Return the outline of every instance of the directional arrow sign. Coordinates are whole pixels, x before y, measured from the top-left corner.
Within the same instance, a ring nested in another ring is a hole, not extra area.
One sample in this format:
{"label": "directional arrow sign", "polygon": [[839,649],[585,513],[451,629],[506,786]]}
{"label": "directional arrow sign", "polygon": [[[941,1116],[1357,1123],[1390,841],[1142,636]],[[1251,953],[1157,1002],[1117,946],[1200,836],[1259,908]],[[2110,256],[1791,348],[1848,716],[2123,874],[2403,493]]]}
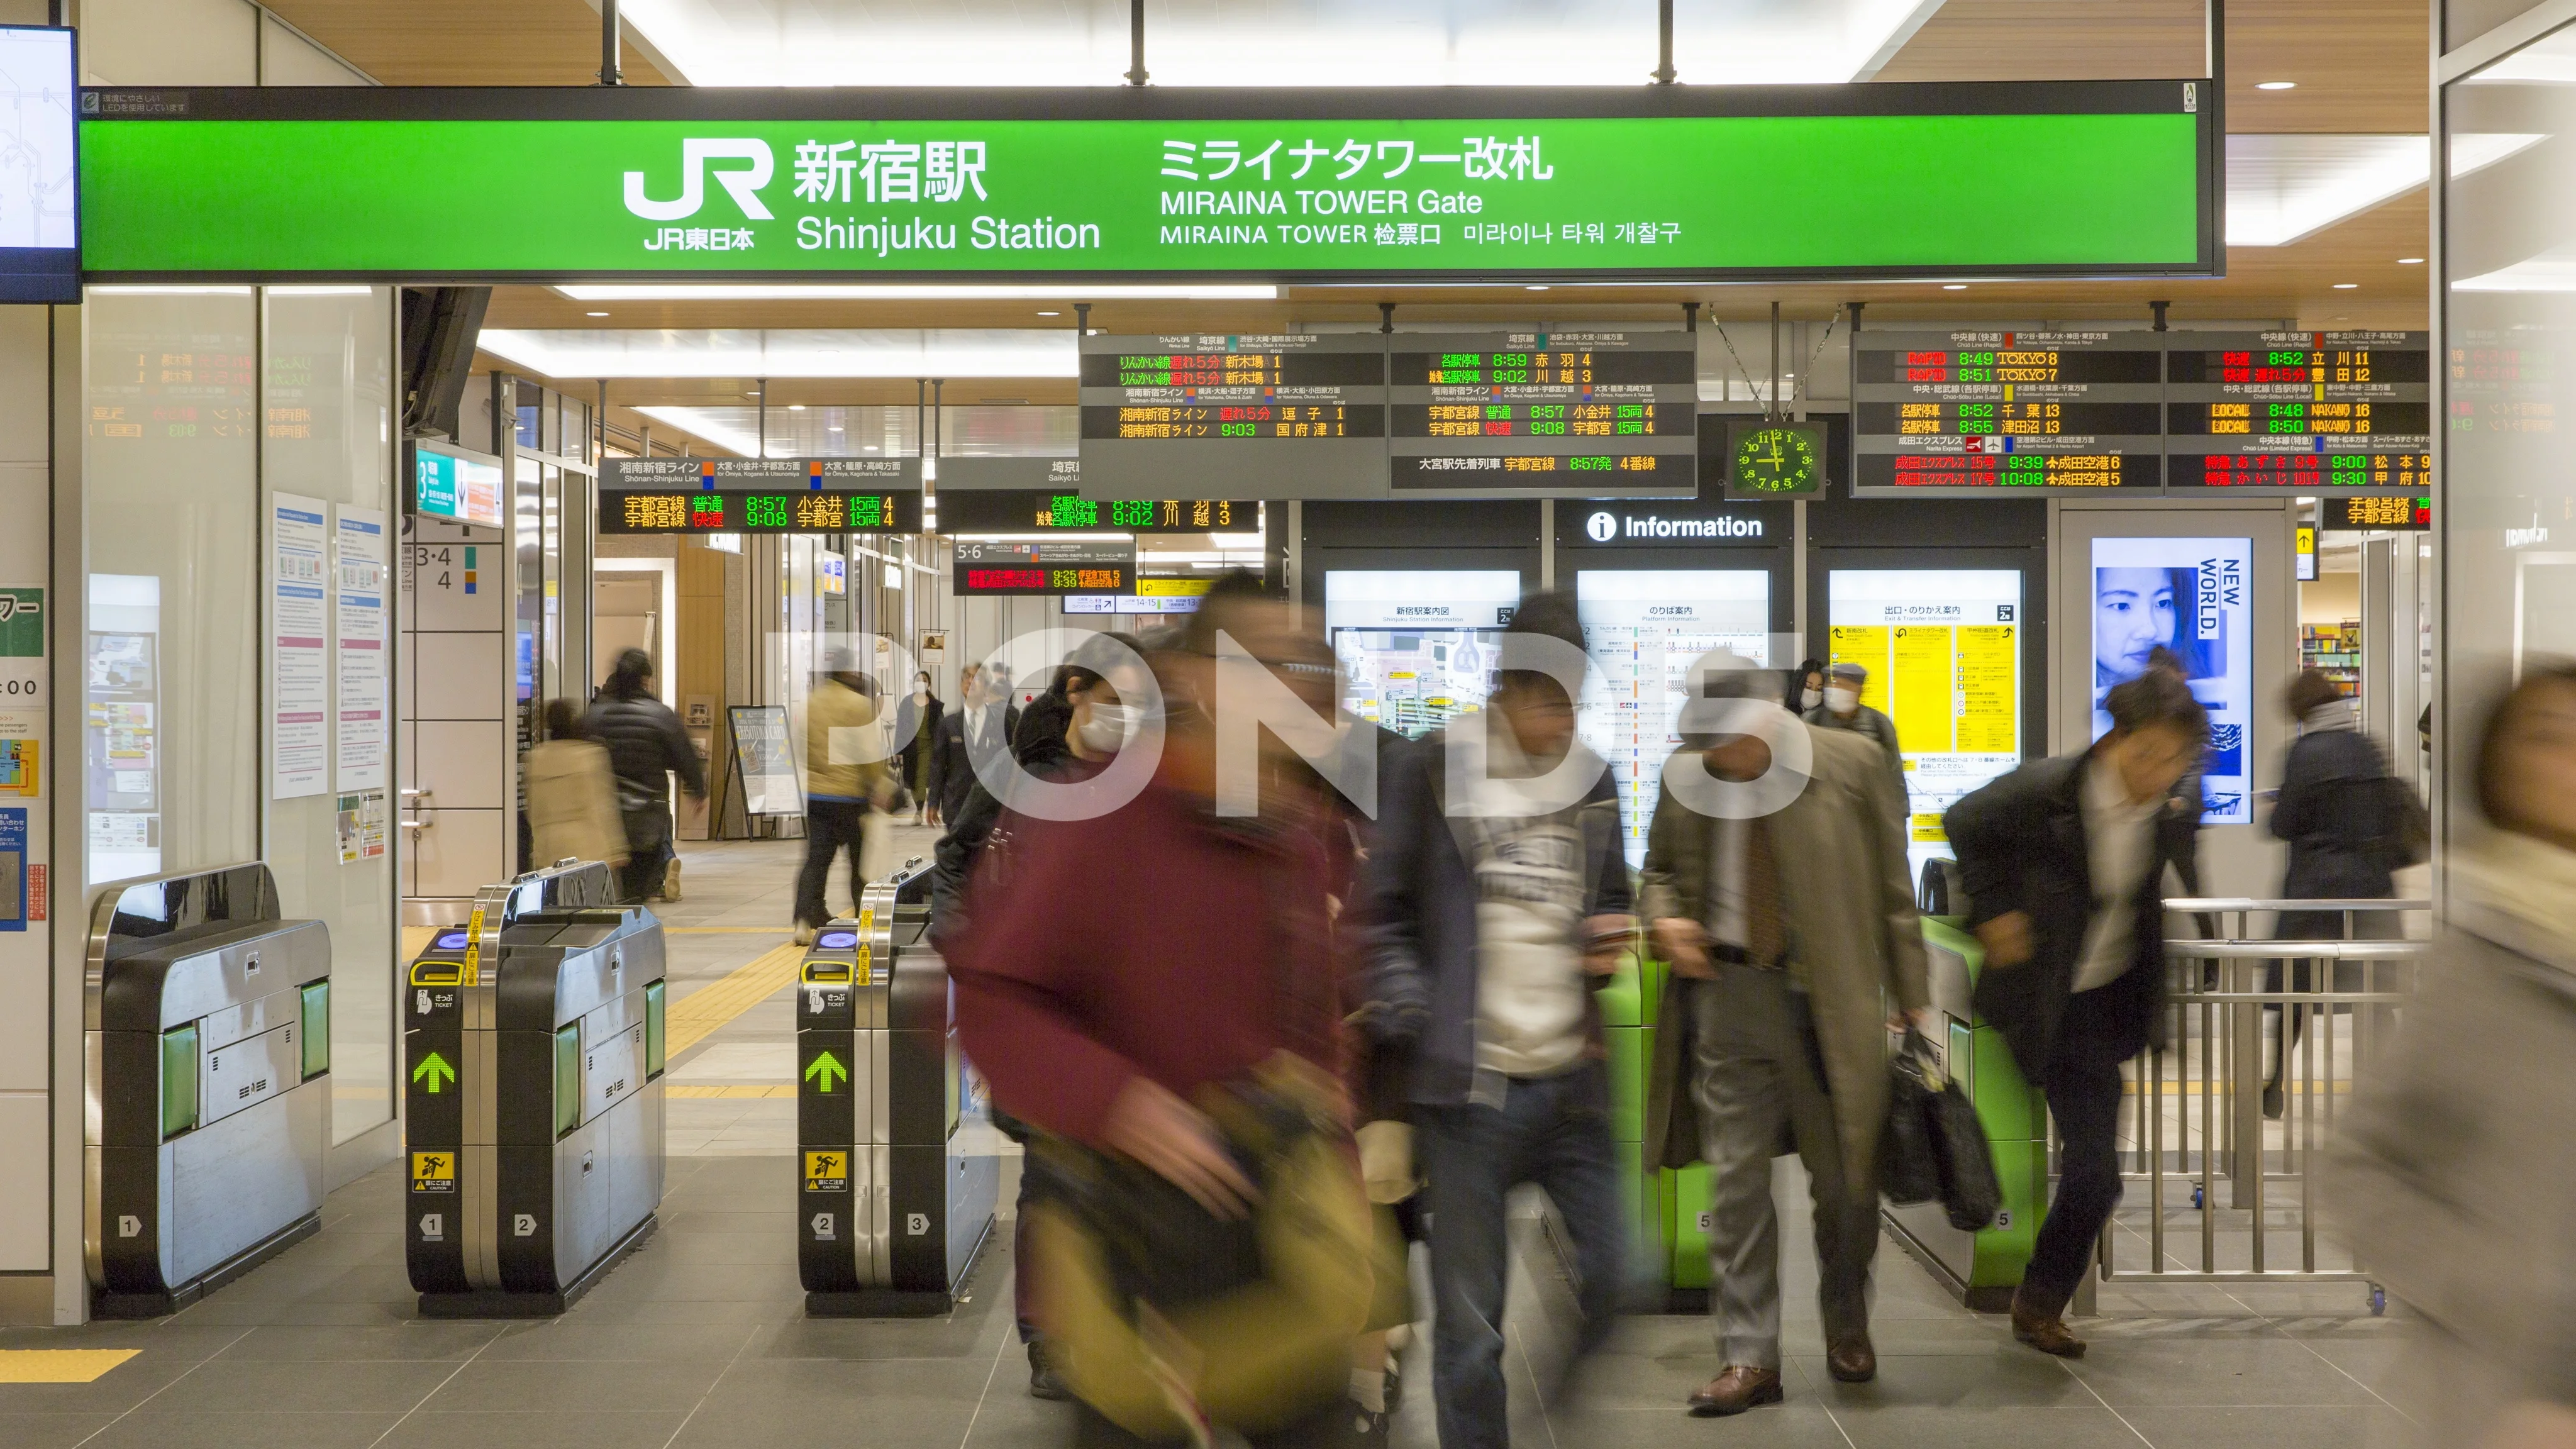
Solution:
{"label": "directional arrow sign", "polygon": [[819,1091],[827,1094],[833,1092],[835,1075],[845,1082],[849,1075],[847,1070],[828,1050],[819,1053],[803,1072],[804,1079],[816,1082]]}
{"label": "directional arrow sign", "polygon": [[425,1081],[427,1091],[433,1095],[441,1093],[443,1081],[451,1084],[457,1077],[456,1071],[439,1053],[432,1051],[424,1057],[411,1074],[413,1081]]}

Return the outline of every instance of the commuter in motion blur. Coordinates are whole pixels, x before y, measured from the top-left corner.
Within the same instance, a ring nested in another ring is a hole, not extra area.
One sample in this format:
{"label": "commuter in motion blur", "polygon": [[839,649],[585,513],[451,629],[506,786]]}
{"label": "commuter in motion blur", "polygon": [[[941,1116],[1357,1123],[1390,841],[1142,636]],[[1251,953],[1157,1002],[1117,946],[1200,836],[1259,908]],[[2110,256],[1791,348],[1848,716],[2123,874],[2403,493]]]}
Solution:
{"label": "commuter in motion blur", "polygon": [[[1604,762],[1575,738],[1575,697],[1545,666],[1583,668],[1583,639],[1571,595],[1551,591],[1524,599],[1513,617],[1488,705],[1396,755],[1380,787],[1381,815],[1354,909],[1367,982],[1361,1022],[1373,1042],[1410,1051],[1410,1087],[1428,1211],[1435,1322],[1434,1380],[1441,1449],[1500,1449],[1509,1442],[1501,1328],[1509,1260],[1504,1197],[1517,1183],[1535,1183],[1549,1194],[1573,1238],[1583,1319],[1577,1351],[1595,1347],[1610,1328],[1623,1290],[1624,1236],[1595,988],[1633,941],[1635,925],[1615,789]],[[1560,770],[1575,788],[1550,791]]]}
{"label": "commuter in motion blur", "polygon": [[526,809],[532,828],[532,865],[541,869],[566,859],[603,862],[622,870],[629,858],[608,750],[582,736],[576,702],[559,697],[546,702],[546,740],[528,750],[523,765]]}
{"label": "commuter in motion blur", "polygon": [[1010,750],[1021,711],[1007,700],[1007,675],[1001,673],[999,691],[988,685],[988,670],[971,663],[960,672],[960,705],[944,714],[935,733],[929,773],[930,824],[947,826],[956,819],[981,772]]}
{"label": "commuter in motion blur", "polygon": [[2360,1083],[2329,1166],[2324,1200],[2356,1259],[2423,1320],[2426,1330],[2408,1337],[2405,1368],[2419,1380],[2398,1401],[2431,1444],[2460,1449],[2569,1449],[2576,1441],[2576,1257],[2571,1257],[2570,1204],[2576,1202],[2576,1075],[2576,981],[2576,664],[2526,658],[2522,678],[2488,720],[2474,760],[2475,799],[2484,829],[2466,808],[2451,813],[2443,924],[2391,1048],[2355,1064]]}
{"label": "commuter in motion blur", "polygon": [[933,691],[930,676],[926,671],[917,671],[909,692],[896,705],[893,739],[899,757],[899,789],[914,814],[914,824],[922,824],[930,807],[929,778],[932,749],[945,706]]}
{"label": "commuter in motion blur", "polygon": [[1808,708],[1801,717],[1810,725],[1860,734],[1880,747],[1882,768],[1888,771],[1895,784],[1894,808],[1900,824],[1907,818],[1909,798],[1901,749],[1893,720],[1883,712],[1861,702],[1867,678],[1867,669],[1858,663],[1844,662],[1832,665],[1825,679],[1822,703]]}
{"label": "commuter in motion blur", "polygon": [[1868,1279],[1879,1235],[1876,1154],[1889,1110],[1888,1003],[1921,1025],[1929,1022],[1926,966],[1897,793],[1877,744],[1849,730],[1810,730],[1771,706],[1750,661],[1712,654],[1691,667],[1699,697],[1686,707],[1680,733],[1711,775],[1750,797],[1776,768],[1772,737],[1801,730],[1812,753],[1802,790],[1789,763],[1779,762],[1785,800],[1744,799],[1750,818],[1720,818],[1663,786],[1651,827],[1642,877],[1651,939],[1672,968],[1658,1013],[1644,1139],[1652,1167],[1711,1163],[1710,1254],[1720,1373],[1688,1399],[1694,1415],[1728,1415],[1783,1400],[1778,1237],[1771,1162],[1788,1131],[1808,1172],[1820,1274],[1819,1307],[1831,1376],[1855,1384],[1876,1377],[1868,1322]]}
{"label": "commuter in motion blur", "polygon": [[642,649],[628,648],[619,655],[607,682],[580,722],[583,735],[607,748],[616,777],[620,815],[630,859],[621,874],[621,896],[629,903],[679,899],[680,862],[673,845],[670,778],[674,773],[693,800],[707,796],[703,766],[677,715],[652,693],[653,661]]}
{"label": "commuter in motion blur", "polygon": [[2208,714],[2183,682],[2166,671],[2147,670],[2110,688],[2106,703],[2113,727],[2086,751],[2025,764],[1955,803],[1944,818],[1986,961],[1973,998],[1978,1012],[1998,1027],[2024,1076],[2043,1090],[2063,1148],[2060,1180],[2010,1312],[2015,1336],[2043,1352],[2074,1358],[2086,1349],[2062,1317],[2121,1194],[2115,1131],[2124,1093],[2122,1066],[2160,1033],[2165,995],[2161,891],[2181,834],[2165,824],[2174,812],[2199,808],[2173,794],[2178,780],[2195,771],[2208,739]]}
{"label": "commuter in motion blur", "polygon": [[828,652],[825,670],[809,693],[806,710],[807,851],[797,884],[794,941],[808,946],[831,917],[825,894],[834,857],[847,851],[853,915],[857,915],[857,899],[868,878],[864,845],[873,814],[883,811],[893,799],[896,784],[881,751],[875,681],[856,670],[854,655],[843,647]]}
{"label": "commuter in motion blur", "polygon": [[[948,944],[962,1049],[987,1073],[996,1103],[1034,1128],[1030,1150],[1047,1177],[1028,1230],[1037,1311],[1053,1366],[1079,1401],[1076,1443],[1207,1442],[1218,1431],[1242,1432],[1257,1446],[1320,1445],[1349,1437],[1352,1345],[1369,1325],[1373,1281],[1371,1224],[1341,1090],[1341,994],[1326,908],[1328,868],[1318,804],[1266,783],[1253,817],[1218,814],[1217,673],[1263,670],[1328,719],[1333,671],[1321,639],[1294,629],[1285,604],[1227,589],[1210,593],[1175,647],[1156,655],[1166,726],[1150,776],[1131,776],[1126,755],[1090,780],[1054,787],[1091,802],[1092,819],[1054,820],[1013,812],[1009,849],[989,848],[970,891],[974,914]],[[1294,762],[1275,735],[1261,733],[1258,747],[1273,765]],[[1251,657],[1219,659],[1221,631]]]}
{"label": "commuter in motion blur", "polygon": [[[2408,843],[2410,817],[2418,814],[2411,787],[2393,778],[2379,744],[2361,732],[2353,704],[2323,671],[2311,668],[2292,678],[2285,700],[2298,729],[2268,823],[2271,834],[2288,842],[2288,861],[2280,896],[2285,899],[2384,899],[2394,896],[2394,872],[2414,862]],[[2267,1005],[2274,1053],[2262,1096],[2264,1114],[2277,1120],[2285,1112],[2284,1070],[2305,1025],[2304,1015]],[[2282,940],[2332,940],[2344,937],[2343,912],[2282,911],[2274,935]],[[2399,921],[2394,911],[2355,913],[2356,938],[2394,937]],[[2334,963],[2331,990],[2360,989],[2358,963]],[[2289,973],[2293,992],[2314,990],[2313,963],[2301,959]],[[2282,991],[2283,963],[2266,964],[2263,991]]]}

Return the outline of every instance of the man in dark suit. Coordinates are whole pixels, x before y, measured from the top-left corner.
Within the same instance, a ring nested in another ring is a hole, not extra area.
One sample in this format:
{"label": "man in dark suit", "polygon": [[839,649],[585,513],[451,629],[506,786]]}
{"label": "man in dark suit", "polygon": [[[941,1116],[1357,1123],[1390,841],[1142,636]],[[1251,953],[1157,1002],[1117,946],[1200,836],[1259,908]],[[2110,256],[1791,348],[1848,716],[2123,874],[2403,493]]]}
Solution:
{"label": "man in dark suit", "polygon": [[989,687],[983,669],[970,663],[960,673],[960,707],[945,714],[933,733],[927,791],[931,824],[946,825],[954,820],[976,780],[976,769],[1007,752],[1016,733],[1020,710],[1010,703],[1007,692]]}

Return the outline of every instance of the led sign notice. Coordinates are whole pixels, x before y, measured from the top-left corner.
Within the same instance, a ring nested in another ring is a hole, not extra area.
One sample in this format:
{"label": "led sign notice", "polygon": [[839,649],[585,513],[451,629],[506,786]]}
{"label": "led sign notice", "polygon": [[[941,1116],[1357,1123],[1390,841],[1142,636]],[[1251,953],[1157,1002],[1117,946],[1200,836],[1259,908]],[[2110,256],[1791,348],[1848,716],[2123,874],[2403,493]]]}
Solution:
{"label": "led sign notice", "polygon": [[1187,494],[1189,480],[1211,476],[1265,496],[1370,496],[1384,491],[1386,417],[1385,354],[1379,335],[1359,334],[1088,336],[1081,340],[1079,400],[1083,492],[1094,497],[1144,499]]}
{"label": "led sign notice", "polygon": [[2168,334],[2166,408],[2168,487],[2256,488],[2311,493],[2360,488],[2419,490],[2430,488],[2430,358],[2428,334],[2405,332]]}
{"label": "led sign notice", "polygon": [[[2219,269],[2212,113],[2204,80],[2122,82],[1585,89],[1365,91],[1107,90],[622,93],[624,88],[379,89],[282,97],[256,88],[104,89],[85,93],[79,158],[90,274],[537,276],[1235,277],[1325,281],[1524,278],[1744,280],[1822,275],[2212,274]],[[1747,225],[1749,199],[1796,194]]]}
{"label": "led sign notice", "polygon": [[609,458],[601,466],[600,487],[605,490],[662,490],[683,489],[754,492],[800,489],[819,492],[869,492],[920,489],[920,461],[914,458],[768,458]]}
{"label": "led sign notice", "polygon": [[1696,493],[1697,352],[1693,334],[1678,331],[1395,335],[1388,339],[1390,484],[1398,495],[1417,490],[1582,494],[1594,482],[1611,492],[1630,493],[1661,486],[1677,493]]}
{"label": "led sign notice", "polygon": [[414,505],[419,514],[495,529],[502,527],[502,475],[498,464],[446,452],[424,444],[416,447]]}
{"label": "led sign notice", "polygon": [[2159,485],[2161,360],[2153,334],[1971,330],[1929,333],[1862,333],[1852,344],[1856,488],[1862,489],[1991,488],[2100,489]]}
{"label": "led sign notice", "polygon": [[1162,499],[1090,500],[1076,493],[1044,490],[978,490],[941,493],[939,504],[940,531],[955,534],[1024,532],[1032,529],[1147,533],[1246,532],[1259,527],[1259,504],[1251,501]]}
{"label": "led sign notice", "polygon": [[2432,501],[2430,497],[2346,496],[2321,497],[2321,526],[2328,530],[2355,531],[2421,531],[2430,529],[2432,520]]}
{"label": "led sign notice", "polygon": [[1135,547],[1132,539],[1094,536],[1053,539],[958,539],[954,546],[953,593],[963,596],[1106,594],[1126,594],[1134,588]]}
{"label": "led sign notice", "polygon": [[597,526],[600,534],[918,532],[922,529],[920,493],[766,492],[723,491],[655,492],[601,490]]}

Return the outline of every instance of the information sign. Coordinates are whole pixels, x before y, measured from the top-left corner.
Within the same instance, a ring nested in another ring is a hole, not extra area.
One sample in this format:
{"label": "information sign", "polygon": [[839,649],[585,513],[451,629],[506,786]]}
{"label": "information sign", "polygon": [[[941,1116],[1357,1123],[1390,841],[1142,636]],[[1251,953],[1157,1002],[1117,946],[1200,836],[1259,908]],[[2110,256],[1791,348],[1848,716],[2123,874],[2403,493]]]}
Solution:
{"label": "information sign", "polygon": [[1499,632],[1508,627],[1523,585],[1516,570],[1440,571],[1332,571],[1325,575],[1325,623],[1343,673],[1343,709],[1411,737],[1437,729],[1459,713],[1480,709],[1490,693],[1499,653]]}
{"label": "information sign", "polygon": [[1198,478],[1224,478],[1227,488],[1272,496],[1379,496],[1385,488],[1385,354],[1378,334],[1088,336],[1080,344],[1081,491],[1095,499],[1154,499],[1184,495]]}
{"label": "information sign", "polygon": [[1092,535],[1081,537],[1000,539],[961,538],[955,542],[951,591],[960,596],[1025,595],[1126,594],[1134,587],[1135,546],[1131,537]]}
{"label": "information sign", "polygon": [[1394,335],[1388,338],[1388,447],[1392,490],[1588,496],[1652,493],[1679,496],[1696,494],[1697,338],[1676,330]]}
{"label": "information sign", "polygon": [[917,459],[809,458],[655,459],[607,459],[600,476],[597,526],[600,534],[917,532],[921,530],[922,502]]}
{"label": "information sign", "polygon": [[1887,713],[1896,727],[1908,785],[1910,851],[1915,863],[1947,852],[1942,820],[1951,803],[2019,764],[2021,573],[2009,570],[1833,570],[1828,581],[1831,663],[1860,663],[1867,671],[1861,703]]}
{"label": "information sign", "polygon": [[804,807],[802,788],[789,742],[789,716],[784,706],[733,706],[726,709],[733,745],[731,753],[735,779],[743,793],[745,813],[755,815],[802,814]]}
{"label": "information sign", "polygon": [[[1610,764],[1618,793],[1626,854],[1632,866],[1642,865],[1666,757],[1681,743],[1678,731],[1690,664],[1712,650],[1724,649],[1757,666],[1770,669],[1770,573],[1766,570],[1586,570],[1576,572],[1578,614],[1593,667],[1579,705],[1579,737]],[[1777,675],[1765,677],[1765,686],[1777,685]]]}
{"label": "information sign", "polygon": [[1855,483],[1858,490],[2155,488],[2160,482],[2162,370],[2156,334],[1960,329],[1936,332],[1864,332],[1852,339]]}
{"label": "information sign", "polygon": [[421,514],[492,529],[502,527],[502,474],[496,463],[449,452],[424,442],[415,448],[415,510]]}
{"label": "information sign", "polygon": [[2288,331],[2255,333],[2166,333],[2166,486],[2307,494],[2363,489],[2424,490],[2430,488],[2430,358],[2428,333],[2391,331],[2323,333]]}
{"label": "information sign", "polygon": [[2359,531],[2422,531],[2431,529],[2433,500],[2429,497],[2409,497],[2329,495],[2321,498],[2321,527],[2328,530]]}
{"label": "information sign", "polygon": [[1250,501],[1161,499],[1089,500],[1076,493],[1046,490],[977,490],[941,493],[938,506],[940,531],[951,534],[1018,533],[1032,530],[1149,533],[1248,532],[1259,527],[1259,503]]}

